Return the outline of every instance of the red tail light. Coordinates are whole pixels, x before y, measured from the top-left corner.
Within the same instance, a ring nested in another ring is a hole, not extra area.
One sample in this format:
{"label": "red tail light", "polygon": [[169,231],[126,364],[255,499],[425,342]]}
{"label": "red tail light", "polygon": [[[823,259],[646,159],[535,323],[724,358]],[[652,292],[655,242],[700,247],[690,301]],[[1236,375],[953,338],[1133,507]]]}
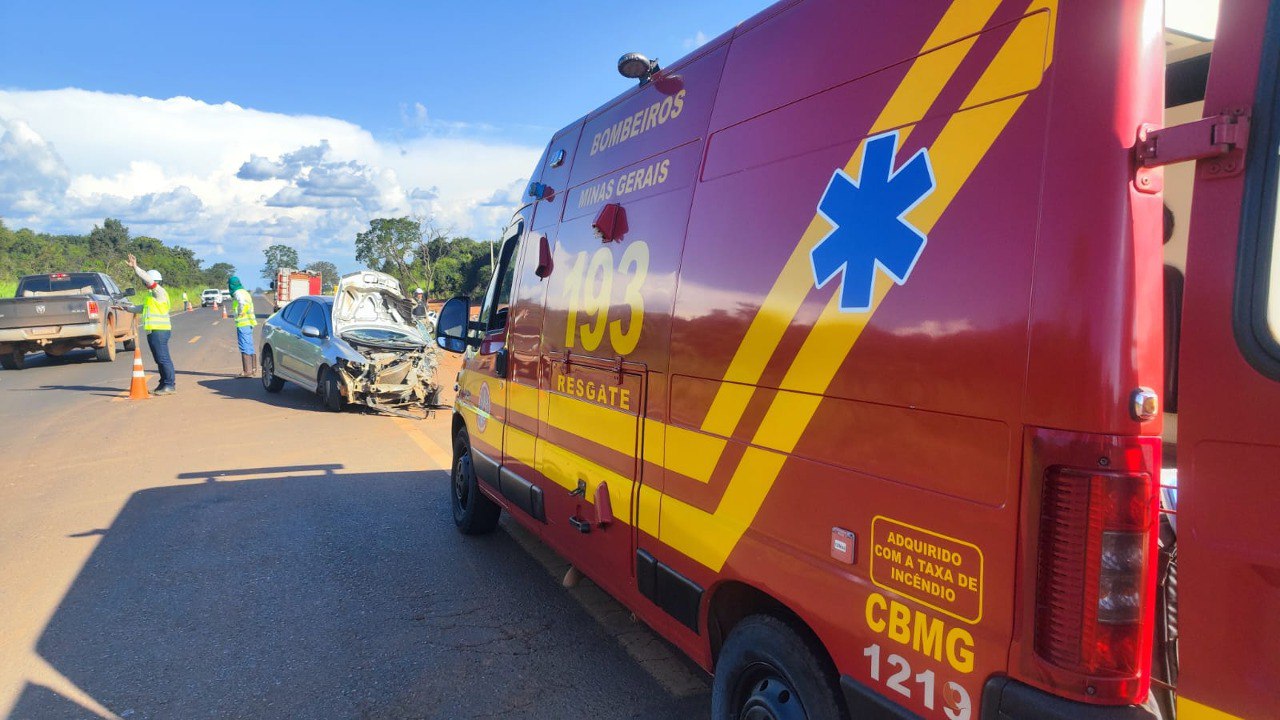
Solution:
{"label": "red tail light", "polygon": [[100,315],[99,305],[97,301],[93,300],[89,300],[87,303],[87,312],[89,319],[98,319]]}
{"label": "red tail light", "polygon": [[1102,703],[1134,703],[1144,701],[1149,682],[1154,602],[1156,523],[1158,508],[1158,486],[1147,464],[1151,455],[1137,446],[1122,451],[1125,466],[1114,471],[1094,471],[1060,466],[1050,467],[1045,474],[1039,521],[1034,646],[1036,655],[1056,667],[1055,682],[1081,699]]}

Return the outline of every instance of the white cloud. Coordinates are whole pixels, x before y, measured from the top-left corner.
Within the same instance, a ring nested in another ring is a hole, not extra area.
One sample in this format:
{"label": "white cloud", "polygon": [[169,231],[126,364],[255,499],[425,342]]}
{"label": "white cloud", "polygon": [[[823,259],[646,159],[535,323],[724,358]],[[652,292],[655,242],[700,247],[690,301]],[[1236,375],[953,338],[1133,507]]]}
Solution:
{"label": "white cloud", "polygon": [[242,274],[253,276],[261,265],[261,249],[277,241],[295,245],[306,260],[329,259],[345,268],[354,267],[352,239],[374,217],[406,214],[432,216],[438,225],[480,238],[495,236],[516,207],[541,148],[466,135],[465,125],[437,122],[419,102],[402,109],[406,124],[421,130],[411,139],[381,140],[355,124],[329,117],[283,115],[244,108],[231,103],[211,104],[185,97],[159,99],[68,89],[49,91],[0,90],[0,213],[10,225],[60,232],[83,232],[109,215],[145,233],[191,246],[209,262],[232,261]]}
{"label": "white cloud", "polygon": [[682,43],[683,47],[686,51],[695,49],[705,44],[710,39],[703,31],[699,30],[695,34],[694,36],[684,39]]}
{"label": "white cloud", "polygon": [[53,148],[25,122],[18,120],[8,122],[0,115],[0,213],[6,206],[19,213],[37,213],[47,211],[65,194],[69,183],[69,172],[63,160]]}

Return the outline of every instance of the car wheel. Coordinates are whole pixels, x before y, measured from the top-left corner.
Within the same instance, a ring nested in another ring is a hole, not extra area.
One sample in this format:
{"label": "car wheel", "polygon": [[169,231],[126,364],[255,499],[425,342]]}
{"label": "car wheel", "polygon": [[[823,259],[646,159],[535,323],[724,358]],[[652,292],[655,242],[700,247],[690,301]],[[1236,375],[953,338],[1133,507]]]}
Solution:
{"label": "car wheel", "polygon": [[96,357],[99,361],[112,362],[116,359],[117,351],[114,323],[108,320],[106,327],[103,346],[95,348],[95,353]]}
{"label": "car wheel", "polygon": [[768,615],[754,615],[743,620],[733,629],[720,652],[715,668],[711,717],[715,720],[738,720],[742,718],[773,718],[777,720],[847,719],[848,715],[841,703],[836,672],[815,640],[799,633],[786,622]]}
{"label": "car wheel", "polygon": [[478,487],[468,439],[464,431],[456,437],[454,445],[454,457],[451,486],[451,503],[455,525],[465,535],[480,535],[490,533],[496,528],[502,508],[484,494]]}
{"label": "car wheel", "polygon": [[131,332],[130,337],[123,342],[123,349],[128,352],[132,352],[137,349],[138,329],[138,323],[135,316],[135,320],[131,323]]}
{"label": "car wheel", "polygon": [[25,352],[21,350],[15,350],[0,356],[0,367],[9,370],[22,370],[25,366]]}
{"label": "car wheel", "polygon": [[343,408],[343,400],[340,389],[340,383],[335,370],[327,366],[322,372],[320,387],[322,401],[326,409],[332,412],[341,412]]}
{"label": "car wheel", "polygon": [[264,348],[262,353],[261,362],[261,381],[265,390],[270,393],[277,393],[283,388],[284,380],[276,376],[274,372],[274,362],[272,350],[269,348]]}

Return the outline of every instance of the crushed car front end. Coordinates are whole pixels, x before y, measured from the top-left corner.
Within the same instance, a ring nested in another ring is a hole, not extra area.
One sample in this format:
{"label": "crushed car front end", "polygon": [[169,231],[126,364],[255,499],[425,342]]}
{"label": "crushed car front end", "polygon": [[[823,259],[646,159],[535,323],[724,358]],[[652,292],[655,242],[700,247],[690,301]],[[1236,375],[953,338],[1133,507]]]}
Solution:
{"label": "crushed car front end", "polygon": [[383,273],[364,271],[346,276],[339,282],[335,297],[333,319],[335,337],[344,347],[334,363],[347,402],[366,406],[379,411],[407,417],[421,417],[438,405],[441,388],[436,381],[437,350],[413,320],[410,303],[400,294],[398,281]]}

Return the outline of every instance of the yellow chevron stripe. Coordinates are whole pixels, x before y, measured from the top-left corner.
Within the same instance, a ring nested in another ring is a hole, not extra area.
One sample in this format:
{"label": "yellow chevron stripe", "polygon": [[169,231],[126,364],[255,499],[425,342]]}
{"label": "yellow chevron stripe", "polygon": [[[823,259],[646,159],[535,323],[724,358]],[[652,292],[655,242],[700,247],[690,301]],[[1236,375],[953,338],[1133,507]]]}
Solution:
{"label": "yellow chevron stripe", "polygon": [[[865,313],[841,313],[836,295],[832,297],[792,363],[755,436],[752,442],[779,451],[774,453],[752,447],[743,456],[718,509],[709,514],[671,497],[665,497],[661,509],[662,540],[711,569],[718,572],[762,505],[786,458],[807,428],[829,384],[885,296],[895,285],[881,273],[876,279],[871,310]],[[929,151],[938,187],[907,218],[927,235],[1026,98],[1020,96],[959,113],[950,119]],[[1046,68],[1051,60],[1043,55],[1052,44],[1053,20],[1040,14],[1023,18],[971,91],[969,98],[993,97],[1004,88],[1012,87],[1014,77],[1028,65]],[[1057,0],[1033,0],[1027,13],[1047,8],[1056,18]],[[810,246],[802,242],[800,247],[806,255]],[[860,158],[861,146],[851,163]]]}
{"label": "yellow chevron stripe", "polygon": [[[701,427],[705,432],[728,437],[735,430],[773,353],[813,285],[809,249],[830,231],[830,224],[816,214],[770,290],[729,365]],[[871,128],[871,134],[913,123],[923,117],[949,82],[976,41],[976,36],[954,42],[981,31],[999,5],[1001,0],[955,0],[922,47],[918,56]],[[844,169],[855,175],[861,161],[861,145]],[[908,125],[901,133],[903,141],[913,128]]]}
{"label": "yellow chevron stripe", "polygon": [[1177,716],[1182,720],[1244,720],[1239,717],[1193,701],[1179,695],[1177,699]]}

